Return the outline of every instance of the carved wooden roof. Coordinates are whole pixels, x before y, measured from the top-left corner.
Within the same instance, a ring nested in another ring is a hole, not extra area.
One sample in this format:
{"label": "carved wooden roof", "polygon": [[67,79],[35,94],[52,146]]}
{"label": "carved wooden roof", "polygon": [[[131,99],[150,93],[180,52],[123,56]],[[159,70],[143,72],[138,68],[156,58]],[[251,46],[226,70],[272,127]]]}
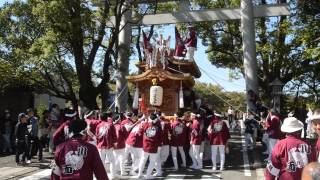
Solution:
{"label": "carved wooden roof", "polygon": [[[195,61],[181,60],[174,59],[173,56],[172,58],[168,58],[168,62],[169,62],[167,69],[171,72],[173,73],[177,73],[177,71],[181,71],[187,73],[189,73],[196,78],[200,78],[201,77],[201,73]],[[147,69],[147,65],[145,61],[141,62],[136,64],[136,65],[141,71],[145,71]]]}
{"label": "carved wooden roof", "polygon": [[200,78],[201,77],[201,73],[195,61],[181,60],[174,59],[173,57],[169,59],[169,67],[173,68],[174,69],[179,70],[179,65],[180,67],[180,71],[184,72],[188,72],[196,78]]}
{"label": "carved wooden roof", "polygon": [[194,85],[194,80],[190,73],[180,73],[178,74],[172,73],[166,70],[156,68],[152,68],[147,70],[141,74],[129,76],[126,76],[127,80],[130,82],[138,82],[143,81],[150,80],[157,77],[160,82],[166,80],[179,81],[183,81],[191,87]]}

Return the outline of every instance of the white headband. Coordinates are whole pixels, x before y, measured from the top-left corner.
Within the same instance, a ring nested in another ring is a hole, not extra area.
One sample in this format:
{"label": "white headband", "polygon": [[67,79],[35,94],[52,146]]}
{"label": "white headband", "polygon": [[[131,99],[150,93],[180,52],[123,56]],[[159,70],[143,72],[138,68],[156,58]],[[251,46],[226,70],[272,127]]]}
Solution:
{"label": "white headband", "polygon": [[215,113],[213,114],[218,117],[223,117],[221,114]]}
{"label": "white headband", "polygon": [[[84,136],[86,133],[88,129],[88,127],[78,133],[80,135]],[[70,132],[68,136],[70,137],[68,138],[71,138],[75,135],[77,135],[72,132]]]}
{"label": "white headband", "polygon": [[93,114],[93,111],[90,111],[88,114],[84,115],[85,120],[86,119]]}
{"label": "white headband", "polygon": [[192,116],[199,117],[200,117],[200,114],[191,113],[190,115]]}
{"label": "white headband", "polygon": [[75,112],[71,114],[65,114],[66,117],[73,117],[77,115],[77,112]]}

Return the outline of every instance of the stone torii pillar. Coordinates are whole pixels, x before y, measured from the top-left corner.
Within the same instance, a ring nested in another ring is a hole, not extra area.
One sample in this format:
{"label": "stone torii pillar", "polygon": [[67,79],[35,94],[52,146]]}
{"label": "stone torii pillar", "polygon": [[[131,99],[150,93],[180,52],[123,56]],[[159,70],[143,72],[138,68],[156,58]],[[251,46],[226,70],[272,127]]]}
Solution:
{"label": "stone torii pillar", "polygon": [[127,110],[128,90],[126,75],[127,77],[129,70],[129,58],[130,52],[131,36],[132,30],[131,25],[132,24],[128,23],[131,19],[132,13],[131,9],[129,9],[127,0],[123,6],[122,11],[125,11],[122,17],[120,24],[120,29],[122,29],[120,32],[118,37],[119,42],[118,61],[117,59],[118,65],[118,69],[116,73],[116,88],[115,107],[119,107],[119,112],[123,112]]}
{"label": "stone torii pillar", "polygon": [[254,20],[253,9],[253,5],[252,0],[241,0],[241,23],[242,39],[243,45],[242,43],[243,51],[243,63],[245,74],[246,90],[247,94],[246,98],[247,104],[247,109],[255,111],[256,109],[255,105],[254,103],[250,101],[250,97],[248,95],[248,91],[251,90],[255,93],[258,94],[258,80],[256,55],[255,33]]}

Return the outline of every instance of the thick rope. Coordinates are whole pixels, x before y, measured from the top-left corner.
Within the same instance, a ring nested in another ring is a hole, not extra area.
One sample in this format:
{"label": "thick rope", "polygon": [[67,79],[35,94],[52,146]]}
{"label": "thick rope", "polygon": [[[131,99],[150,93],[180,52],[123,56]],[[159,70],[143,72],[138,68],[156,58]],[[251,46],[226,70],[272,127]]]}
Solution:
{"label": "thick rope", "polygon": [[117,95],[117,96],[113,102],[109,107],[107,111],[109,111],[111,108],[122,94],[126,88],[127,86],[127,82],[126,84],[122,89],[120,92],[121,93]]}

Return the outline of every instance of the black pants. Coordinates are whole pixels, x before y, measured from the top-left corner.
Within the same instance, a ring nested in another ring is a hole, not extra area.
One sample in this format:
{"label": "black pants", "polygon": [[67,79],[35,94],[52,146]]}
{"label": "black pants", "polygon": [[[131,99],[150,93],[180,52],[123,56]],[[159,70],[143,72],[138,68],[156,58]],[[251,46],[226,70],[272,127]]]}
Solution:
{"label": "black pants", "polygon": [[38,137],[29,137],[28,149],[28,153],[27,160],[31,160],[32,156],[36,155],[38,151],[39,154],[38,155],[38,160],[42,160],[42,145]]}
{"label": "black pants", "polygon": [[233,120],[233,115],[229,114],[228,117],[229,124],[230,126]]}
{"label": "black pants", "polygon": [[20,156],[22,153],[22,157],[21,161],[24,162],[25,162],[25,159],[27,155],[28,157],[28,152],[27,143],[23,140],[20,140],[16,141],[16,163],[20,163]]}

